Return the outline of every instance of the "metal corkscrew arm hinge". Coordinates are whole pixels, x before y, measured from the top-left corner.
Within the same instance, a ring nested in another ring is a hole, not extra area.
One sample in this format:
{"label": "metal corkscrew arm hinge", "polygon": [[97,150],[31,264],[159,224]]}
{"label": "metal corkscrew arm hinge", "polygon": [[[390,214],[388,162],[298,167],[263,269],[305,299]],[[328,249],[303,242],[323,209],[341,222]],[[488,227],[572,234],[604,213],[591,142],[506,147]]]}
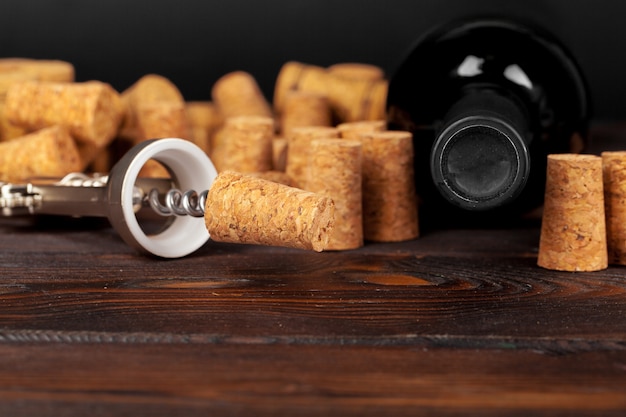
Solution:
{"label": "metal corkscrew arm hinge", "polygon": [[[217,175],[215,167],[205,152],[189,141],[175,138],[147,140],[135,146],[121,158],[108,175],[87,175],[79,173],[70,174],[61,179],[40,179],[24,184],[0,183],[0,208],[4,216],[31,214],[49,214],[53,215],[106,217],[123,240],[141,252],[167,258],[175,258],[185,256],[200,248],[210,238],[203,219],[207,191],[199,192],[194,190],[208,190]],[[169,217],[168,221],[154,233],[147,233],[139,222],[138,215],[147,208],[150,213]],[[139,172],[148,160],[155,160],[164,166],[172,176],[168,179],[138,178]]]}

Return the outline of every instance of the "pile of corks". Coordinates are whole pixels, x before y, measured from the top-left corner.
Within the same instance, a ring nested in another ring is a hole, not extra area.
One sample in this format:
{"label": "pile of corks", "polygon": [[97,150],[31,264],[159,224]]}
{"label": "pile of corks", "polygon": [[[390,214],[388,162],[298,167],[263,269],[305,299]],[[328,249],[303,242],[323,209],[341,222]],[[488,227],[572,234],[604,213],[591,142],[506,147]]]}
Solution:
{"label": "pile of corks", "polygon": [[[413,146],[411,132],[386,130],[385,104],[388,84],[380,67],[360,63],[340,63],[327,68],[290,61],[281,68],[276,80],[273,102],[266,100],[253,76],[243,70],[225,74],[211,86],[211,101],[186,102],[176,85],[164,76],[147,74],[121,93],[102,81],[75,82],[73,67],[67,62],[5,58],[0,63],[0,181],[22,181],[34,176],[61,176],[72,171],[94,171],[106,173],[125,151],[135,144],[152,138],[175,137],[192,141],[209,155],[220,175],[210,188],[205,215],[206,225],[213,240],[285,246],[317,250],[348,250],[363,246],[365,241],[393,242],[414,239],[419,235],[413,168]],[[148,161],[140,176],[169,177],[168,171],[156,161]]]}
{"label": "pile of corks", "polygon": [[[366,241],[393,242],[418,238],[418,216],[413,173],[413,148],[411,132],[387,130],[385,108],[387,81],[380,67],[358,63],[342,63],[325,67],[287,61],[277,76],[272,104],[267,101],[252,75],[241,70],[224,75],[213,84],[209,101],[186,102],[176,85],[162,75],[148,74],[120,93],[103,81],[75,82],[73,65],[64,61],[0,58],[0,181],[24,181],[34,176],[60,176],[77,171],[108,172],[124,151],[143,140],[172,136],[192,141],[210,156],[220,174],[210,189],[204,220],[213,240],[295,247],[317,251],[358,249]],[[601,156],[568,154],[549,156],[538,265],[548,269],[568,271],[597,271],[611,264],[626,264],[626,152],[604,152]],[[166,168],[151,160],[142,170],[142,176],[169,176]]]}

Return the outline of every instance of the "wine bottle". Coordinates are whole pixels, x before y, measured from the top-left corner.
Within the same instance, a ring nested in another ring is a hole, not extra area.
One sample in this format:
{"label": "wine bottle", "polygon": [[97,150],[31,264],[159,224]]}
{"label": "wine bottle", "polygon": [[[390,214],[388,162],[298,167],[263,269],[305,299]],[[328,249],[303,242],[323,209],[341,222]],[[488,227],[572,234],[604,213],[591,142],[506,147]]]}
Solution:
{"label": "wine bottle", "polygon": [[441,218],[450,223],[500,224],[520,218],[522,214],[541,205],[544,193],[547,155],[553,153],[580,152],[584,150],[590,111],[588,88],[580,68],[571,54],[560,41],[544,30],[513,21],[489,18],[455,21],[431,30],[414,45],[390,79],[387,101],[388,124],[390,129],[410,130],[414,135],[416,188],[422,202],[421,217],[432,223]]}

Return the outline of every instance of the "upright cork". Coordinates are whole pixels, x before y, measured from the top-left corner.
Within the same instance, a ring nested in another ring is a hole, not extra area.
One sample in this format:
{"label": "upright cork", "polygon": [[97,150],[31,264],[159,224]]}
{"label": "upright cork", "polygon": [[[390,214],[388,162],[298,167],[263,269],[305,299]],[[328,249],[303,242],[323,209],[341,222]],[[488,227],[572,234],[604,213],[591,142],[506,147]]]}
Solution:
{"label": "upright cork", "polygon": [[190,101],[186,103],[186,111],[187,121],[189,125],[191,140],[208,154],[210,153],[212,144],[212,138],[215,131],[223,122],[218,112],[216,105],[209,101]]}
{"label": "upright cork", "polygon": [[211,91],[212,100],[218,108],[223,119],[240,116],[252,116],[273,117],[272,107],[264,96],[255,78],[250,74],[244,71],[235,71],[224,75],[215,82]]}
{"label": "upright cork", "polygon": [[81,167],[81,160],[73,138],[71,137],[67,128],[60,126],[52,126],[0,144],[0,181],[13,182],[24,181],[32,177],[41,176],[61,177],[71,172],[79,171]]}
{"label": "upright cork", "polygon": [[333,127],[311,126],[307,127],[299,127],[292,130],[291,134],[287,139],[287,155],[285,171],[292,179],[297,187],[306,189],[309,174],[308,169],[311,142],[316,139],[339,138],[339,133],[337,129]]}
{"label": "upright cork", "polygon": [[205,210],[205,224],[212,240],[222,242],[290,247],[320,252],[326,248],[334,223],[334,204],[331,198],[249,175],[228,171],[220,173],[211,186],[207,198]]}
{"label": "upright cork", "polygon": [[285,104],[279,119],[280,123],[280,134],[286,137],[290,136],[292,129],[297,127],[316,126],[332,126],[332,121],[331,110],[328,100],[325,95],[299,91],[290,91],[285,96]]}
{"label": "upright cork", "polygon": [[23,127],[31,131],[56,125],[65,126],[75,140],[102,147],[110,143],[116,136],[122,119],[123,107],[119,94],[108,84],[97,81],[91,81],[79,83],[65,83],[31,81],[13,84],[7,92],[4,111],[8,121],[15,125]]}
{"label": "upright cork", "polygon": [[324,95],[328,98],[332,110],[337,123],[364,120],[378,120],[386,118],[386,102],[388,87],[388,82],[384,79],[377,79],[373,80],[367,79],[351,78],[334,74],[325,68],[292,61],[283,65],[276,80],[274,94],[274,104],[275,110],[279,115],[284,109],[287,95],[289,91],[301,91]]}
{"label": "upright cork", "polygon": [[274,126],[273,118],[258,116],[239,116],[227,118],[220,134],[220,140],[216,142],[211,157],[218,171],[232,170],[245,173],[267,171],[272,169]]}
{"label": "upright cork", "polygon": [[311,148],[309,168],[310,177],[307,183],[307,190],[331,197],[335,204],[335,216],[336,222],[327,247],[328,250],[344,250],[355,249],[363,246],[363,229],[362,206],[361,144],[359,141],[339,139],[318,139],[311,142]]}
{"label": "upright cork", "polygon": [[575,154],[557,154],[547,156],[547,175],[544,205],[537,265],[547,269],[565,271],[594,271],[606,269],[608,262],[603,185],[602,160],[600,156]]}
{"label": "upright cork", "polygon": [[609,264],[613,264],[626,265],[626,151],[606,151],[601,154],[603,169],[603,178],[605,210],[607,241],[608,259]]}
{"label": "upright cork", "polygon": [[385,242],[394,242],[414,239],[419,236],[417,200],[414,178],[414,157],[412,135],[409,131],[384,131],[364,133],[360,136],[362,147],[363,203],[363,223],[365,240]]}
{"label": "upright cork", "polygon": [[387,130],[387,122],[384,120],[370,120],[368,121],[362,121],[348,122],[342,123],[336,126],[339,132],[341,138],[350,139],[354,139],[359,140],[361,133],[380,132]]}

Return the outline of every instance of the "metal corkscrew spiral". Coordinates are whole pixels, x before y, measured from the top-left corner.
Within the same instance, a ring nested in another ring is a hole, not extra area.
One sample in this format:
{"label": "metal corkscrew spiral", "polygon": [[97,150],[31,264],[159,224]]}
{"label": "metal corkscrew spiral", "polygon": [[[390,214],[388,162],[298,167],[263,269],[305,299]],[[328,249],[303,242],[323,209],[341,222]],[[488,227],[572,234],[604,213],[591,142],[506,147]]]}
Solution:
{"label": "metal corkscrew spiral", "polygon": [[147,201],[150,207],[158,214],[162,216],[184,216],[189,215],[193,217],[204,217],[204,209],[208,193],[208,190],[199,193],[193,189],[183,192],[178,189],[171,189],[164,195],[164,204],[160,200],[160,194],[158,189],[153,188],[147,195]]}

